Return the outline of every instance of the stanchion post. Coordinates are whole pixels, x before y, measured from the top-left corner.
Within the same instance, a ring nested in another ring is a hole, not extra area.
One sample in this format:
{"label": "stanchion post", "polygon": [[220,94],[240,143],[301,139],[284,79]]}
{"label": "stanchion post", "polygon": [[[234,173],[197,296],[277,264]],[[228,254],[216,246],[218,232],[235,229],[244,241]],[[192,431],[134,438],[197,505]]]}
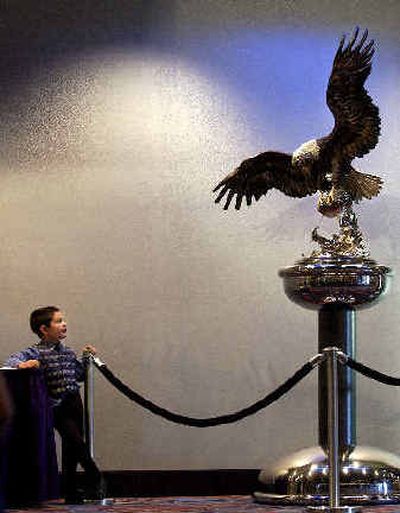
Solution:
{"label": "stanchion post", "polygon": [[85,354],[83,360],[85,368],[84,393],[84,431],[85,441],[90,453],[91,457],[94,458],[94,373],[92,356],[89,354]]}
{"label": "stanchion post", "polygon": [[[96,365],[100,366],[104,365],[98,357],[90,353],[84,353],[83,358],[83,363],[85,368],[84,391],[84,432],[85,442],[93,460],[95,456],[94,445],[94,367],[96,361]],[[91,501],[91,502],[97,503],[103,506],[114,504],[114,498],[104,498],[97,501]]]}
{"label": "stanchion post", "polygon": [[329,471],[329,501],[330,509],[333,511],[340,506],[340,474],[339,451],[339,420],[338,415],[339,409],[338,386],[338,366],[337,353],[338,349],[335,347],[325,348],[327,355],[328,406],[328,449]]}
{"label": "stanchion post", "polygon": [[310,506],[306,508],[309,511],[316,512],[339,513],[356,513],[363,509],[359,506],[352,506],[340,505],[340,482],[341,460],[339,433],[340,426],[339,409],[339,385],[338,362],[343,363],[337,356],[343,357],[343,353],[336,347],[326,347],[323,351],[326,357],[327,401],[327,445],[329,472],[329,506]]}

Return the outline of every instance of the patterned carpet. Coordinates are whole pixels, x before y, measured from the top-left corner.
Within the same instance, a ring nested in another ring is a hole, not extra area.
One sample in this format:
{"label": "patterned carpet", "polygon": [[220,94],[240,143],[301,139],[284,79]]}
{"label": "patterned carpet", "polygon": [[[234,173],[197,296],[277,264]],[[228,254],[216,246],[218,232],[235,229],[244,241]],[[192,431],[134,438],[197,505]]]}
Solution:
{"label": "patterned carpet", "polygon": [[[10,513],[26,512],[33,513],[128,513],[259,513],[263,512],[270,513],[303,513],[304,509],[300,507],[284,507],[270,506],[254,503],[250,496],[238,496],[183,497],[139,498],[126,498],[114,499],[113,503],[109,505],[88,504],[82,505],[65,505],[58,501],[46,504],[39,508],[19,509],[11,509]],[[390,505],[386,506],[364,507],[363,513],[400,513],[400,505]]]}

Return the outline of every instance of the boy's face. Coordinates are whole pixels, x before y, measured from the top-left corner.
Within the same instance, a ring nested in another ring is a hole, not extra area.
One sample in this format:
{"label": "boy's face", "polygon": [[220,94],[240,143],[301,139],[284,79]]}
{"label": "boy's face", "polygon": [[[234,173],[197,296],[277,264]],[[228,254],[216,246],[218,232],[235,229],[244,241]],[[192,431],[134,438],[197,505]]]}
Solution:
{"label": "boy's face", "polygon": [[67,333],[67,327],[65,319],[63,314],[61,311],[53,312],[53,316],[49,326],[42,325],[40,328],[42,335],[42,340],[46,342],[58,342],[65,338]]}

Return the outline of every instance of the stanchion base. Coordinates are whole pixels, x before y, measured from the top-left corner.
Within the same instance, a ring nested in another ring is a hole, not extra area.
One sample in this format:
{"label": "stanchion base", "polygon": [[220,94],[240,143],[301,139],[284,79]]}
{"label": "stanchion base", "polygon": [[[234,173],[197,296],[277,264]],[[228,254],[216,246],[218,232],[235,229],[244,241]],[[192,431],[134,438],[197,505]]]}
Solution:
{"label": "stanchion base", "polygon": [[361,506],[339,506],[335,507],[325,506],[310,506],[306,508],[306,512],[307,511],[311,513],[317,512],[326,513],[357,513],[363,510]]}
{"label": "stanchion base", "polygon": [[113,498],[106,498],[102,499],[90,499],[84,500],[84,504],[90,505],[103,506],[111,505],[115,503],[115,499]]}
{"label": "stanchion base", "polygon": [[102,506],[106,506],[114,504],[115,502],[114,498],[105,498],[101,500],[101,504]]}
{"label": "stanchion base", "polygon": [[[361,446],[356,448],[346,460],[341,462],[340,477],[340,502],[348,506],[395,504],[400,502],[400,458],[391,453],[374,448]],[[324,506],[329,509],[329,466],[326,456],[320,447],[314,447],[295,453],[281,462],[273,472],[262,471],[259,477],[260,481],[266,484],[274,483],[274,488],[280,494],[274,494],[259,492],[254,492],[254,501],[262,503],[280,505]]]}

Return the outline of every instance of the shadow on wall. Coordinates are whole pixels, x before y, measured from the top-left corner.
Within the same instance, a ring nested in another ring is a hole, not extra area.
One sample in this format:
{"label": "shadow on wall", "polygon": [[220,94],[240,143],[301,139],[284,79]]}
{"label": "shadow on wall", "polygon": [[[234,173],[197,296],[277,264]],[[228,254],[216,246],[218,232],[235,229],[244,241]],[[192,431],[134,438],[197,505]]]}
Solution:
{"label": "shadow on wall", "polygon": [[115,45],[134,44],[139,46],[153,34],[158,32],[161,25],[167,27],[172,24],[174,9],[174,1],[164,2],[160,0],[117,0],[108,5],[90,0],[83,2],[73,0],[66,2],[47,0],[38,3],[15,0],[2,7],[0,39],[0,71],[3,77],[2,86],[2,95],[13,94],[13,90],[16,85],[25,85],[37,71],[49,66],[53,63],[75,54]]}

